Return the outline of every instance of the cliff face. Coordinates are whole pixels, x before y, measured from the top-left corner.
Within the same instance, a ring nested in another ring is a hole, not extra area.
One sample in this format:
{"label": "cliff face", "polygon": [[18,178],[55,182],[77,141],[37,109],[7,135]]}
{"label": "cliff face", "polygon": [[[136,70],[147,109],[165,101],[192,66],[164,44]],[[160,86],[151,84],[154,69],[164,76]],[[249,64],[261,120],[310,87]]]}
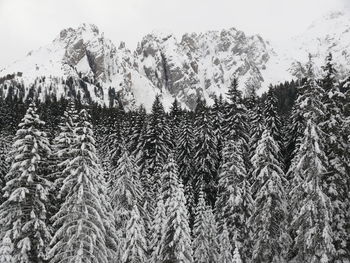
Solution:
{"label": "cliff face", "polygon": [[211,31],[199,34],[185,34],[180,41],[177,41],[173,35],[157,35],[151,34],[146,36],[142,41],[136,51],[136,55],[139,72],[144,75],[158,88],[168,90],[170,94],[191,107],[193,106],[198,95],[200,95],[210,100],[215,95],[225,93],[232,80],[233,76],[240,77],[242,89],[247,85],[255,85],[258,89],[263,81],[262,72],[272,52],[268,44],[260,36],[246,36],[243,32],[233,29],[218,31]]}

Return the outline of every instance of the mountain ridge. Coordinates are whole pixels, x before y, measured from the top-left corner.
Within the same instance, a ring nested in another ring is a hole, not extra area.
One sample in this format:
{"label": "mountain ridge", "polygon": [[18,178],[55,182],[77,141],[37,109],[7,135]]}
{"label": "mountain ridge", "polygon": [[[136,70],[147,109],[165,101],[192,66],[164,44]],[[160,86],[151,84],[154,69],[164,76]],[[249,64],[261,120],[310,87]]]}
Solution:
{"label": "mountain ridge", "polygon": [[[81,24],[77,29],[71,28],[63,29],[55,39],[47,45],[31,52],[23,59],[16,62],[0,71],[0,78],[20,71],[22,76],[16,76],[0,85],[0,95],[5,96],[10,92],[3,87],[20,82],[25,86],[35,86],[38,78],[46,77],[40,84],[40,93],[38,87],[34,87],[34,92],[40,100],[53,92],[57,97],[70,95],[67,92],[77,86],[75,93],[86,99],[105,105],[110,106],[119,101],[128,109],[133,109],[142,103],[149,111],[155,95],[160,94],[166,108],[170,107],[171,101],[176,97],[183,106],[193,110],[198,95],[204,98],[211,104],[215,96],[225,94],[234,76],[240,79],[240,89],[244,91],[254,88],[260,93],[264,92],[270,83],[276,84],[293,78],[293,63],[306,61],[308,52],[312,52],[318,65],[322,64],[327,52],[334,51],[336,60],[341,62],[341,74],[350,70],[350,55],[346,50],[350,45],[350,20],[344,13],[334,12],[316,22],[299,36],[295,37],[289,46],[279,46],[264,39],[259,35],[248,35],[234,27],[227,29],[183,34],[180,40],[174,34],[161,32],[149,34],[143,37],[134,51],[129,50],[122,41],[118,47],[101,33],[97,26],[90,24]],[[64,79],[73,78],[72,87],[67,87]],[[29,88],[21,92],[25,98],[28,94]],[[19,94],[18,88],[15,88],[14,93]],[[336,30],[330,30],[336,24]]]}

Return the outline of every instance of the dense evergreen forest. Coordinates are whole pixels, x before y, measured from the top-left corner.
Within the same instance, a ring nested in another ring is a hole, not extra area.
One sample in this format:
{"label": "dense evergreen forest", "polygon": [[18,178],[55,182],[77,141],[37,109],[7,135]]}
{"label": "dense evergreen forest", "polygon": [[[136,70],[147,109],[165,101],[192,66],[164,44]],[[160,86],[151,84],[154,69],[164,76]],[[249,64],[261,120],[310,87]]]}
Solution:
{"label": "dense evergreen forest", "polygon": [[335,79],[336,71],[330,54],[323,68],[322,77],[315,77],[312,59],[306,64],[307,73],[303,79],[271,87],[267,93],[259,98],[254,92],[244,97],[238,87],[238,80],[234,79],[227,95],[227,101],[218,96],[211,107],[199,97],[194,111],[183,110],[176,99],[168,113],[164,109],[160,97],[156,97],[150,114],[141,105],[137,111],[126,112],[121,105],[113,108],[82,104],[78,98],[49,98],[44,102],[23,101],[13,96],[1,98],[0,105],[0,225],[1,231],[0,262],[103,262],[234,263],[281,263],[285,262],[304,263],[350,262],[350,78],[339,81]]}

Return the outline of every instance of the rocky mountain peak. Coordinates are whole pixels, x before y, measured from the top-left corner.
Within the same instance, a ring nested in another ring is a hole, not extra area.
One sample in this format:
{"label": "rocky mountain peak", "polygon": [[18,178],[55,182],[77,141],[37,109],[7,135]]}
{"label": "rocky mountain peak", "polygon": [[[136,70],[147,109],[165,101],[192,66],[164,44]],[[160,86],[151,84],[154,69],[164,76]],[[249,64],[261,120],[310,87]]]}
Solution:
{"label": "rocky mountain peak", "polygon": [[[14,63],[0,72],[0,78],[21,71],[20,77],[14,79],[31,87],[39,78],[46,77],[40,85],[49,88],[45,90],[42,86],[39,90],[54,93],[58,96],[66,96],[69,89],[74,89],[73,85],[78,85],[77,89],[87,101],[96,101],[101,104],[112,105],[117,101],[122,102],[126,109],[131,109],[142,103],[149,110],[156,94],[160,94],[167,109],[175,96],[183,107],[194,109],[198,95],[206,99],[210,105],[214,97],[221,94],[225,96],[234,76],[239,78],[240,89],[252,88],[264,91],[272,83],[289,80],[293,77],[290,70],[292,64],[296,61],[306,61],[309,52],[313,54],[317,65],[322,65],[325,56],[331,51],[336,61],[343,65],[343,70],[350,70],[350,35],[350,18],[343,12],[335,12],[319,19],[302,34],[281,45],[267,41],[259,35],[249,35],[233,27],[226,29],[184,34],[179,38],[168,32],[153,32],[144,36],[135,51],[130,51],[123,41],[117,47],[93,24],[82,24],[76,28],[69,28],[62,30],[54,41],[43,47],[29,53],[27,57]],[[74,78],[73,84],[68,88],[64,81],[58,79]],[[0,82],[0,95],[9,93],[2,91],[3,87]]]}

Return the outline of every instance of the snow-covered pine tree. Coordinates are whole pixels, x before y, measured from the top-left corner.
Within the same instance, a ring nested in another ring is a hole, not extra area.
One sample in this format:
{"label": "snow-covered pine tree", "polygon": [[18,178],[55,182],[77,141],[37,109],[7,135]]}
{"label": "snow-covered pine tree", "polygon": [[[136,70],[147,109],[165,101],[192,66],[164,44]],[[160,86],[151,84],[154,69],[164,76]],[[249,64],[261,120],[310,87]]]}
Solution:
{"label": "snow-covered pine tree", "polygon": [[158,195],[157,205],[156,206],[151,227],[150,236],[150,245],[149,245],[151,257],[150,258],[150,262],[158,263],[161,259],[160,260],[160,255],[161,241],[164,228],[165,221],[166,219],[164,201],[161,192]]}
{"label": "snow-covered pine tree", "polygon": [[250,184],[248,180],[248,175],[244,163],[239,143],[232,141],[228,141],[224,147],[223,162],[220,170],[218,188],[218,197],[215,204],[215,210],[218,226],[219,234],[221,234],[225,225],[226,225],[229,233],[229,238],[231,242],[231,247],[234,248],[236,243],[240,246],[244,247],[242,251],[244,258],[248,259],[251,245],[250,238],[250,228],[248,222],[253,209],[253,201],[250,190]]}
{"label": "snow-covered pine tree", "polygon": [[237,245],[234,251],[234,254],[232,263],[242,263],[242,261],[238,247]]}
{"label": "snow-covered pine tree", "polygon": [[13,251],[13,245],[9,236],[7,235],[5,235],[2,240],[1,244],[0,245],[0,263],[15,263],[15,261],[12,255]]}
{"label": "snow-covered pine tree", "polygon": [[147,262],[147,242],[145,237],[146,233],[144,227],[144,222],[140,215],[139,210],[139,206],[135,204],[132,209],[130,217],[127,223],[125,233],[126,231],[126,236],[123,248],[123,252],[122,261],[124,263],[142,263]]}
{"label": "snow-covered pine tree", "polygon": [[210,250],[209,255],[210,262],[218,262],[219,248],[218,240],[217,239],[218,235],[217,224],[214,213],[214,209],[209,205],[206,206],[206,210],[205,212],[209,228],[208,229],[208,233]]}
{"label": "snow-covered pine tree", "polygon": [[189,116],[184,116],[180,123],[180,132],[177,145],[175,159],[176,157],[176,162],[178,166],[179,173],[179,177],[182,181],[184,185],[185,190],[185,194],[187,202],[187,206],[190,214],[192,217],[194,205],[194,197],[193,180],[194,176],[193,169],[193,156],[194,140],[195,142],[193,131],[193,127],[191,122]]}
{"label": "snow-covered pine tree", "polygon": [[345,126],[345,118],[343,114],[342,103],[344,96],[340,91],[336,81],[336,72],[331,53],[326,57],[326,63],[323,69],[323,76],[321,80],[321,85],[325,92],[322,100],[325,107],[325,114],[322,118],[321,128],[325,135],[325,142],[324,147],[325,153],[328,159],[328,165],[325,167],[327,171],[323,184],[326,194],[330,197],[333,211],[333,220],[332,224],[333,240],[336,251],[336,262],[344,262],[350,258],[350,251],[347,250],[347,237],[350,233],[347,229],[347,222],[350,218],[347,218],[348,210],[350,210],[349,193],[350,180],[348,177],[349,166],[348,161],[345,156],[347,151],[346,147],[347,139],[344,135],[347,133],[341,128]]}
{"label": "snow-covered pine tree", "polygon": [[205,200],[203,191],[201,190],[199,194],[197,205],[195,211],[195,215],[193,231],[193,242],[192,244],[193,248],[193,252],[194,262],[199,263],[203,263],[218,262],[218,253],[217,234],[216,223],[214,217],[212,213],[212,209],[207,205]]}
{"label": "snow-covered pine tree", "polygon": [[263,110],[261,104],[261,103],[258,98],[256,98],[255,103],[255,105],[249,112],[250,129],[249,133],[250,137],[249,142],[249,158],[251,159],[254,154],[258,143],[261,137],[264,130],[264,121]]}
{"label": "snow-covered pine tree", "polygon": [[50,213],[50,217],[57,213],[65,197],[59,195],[60,189],[62,188],[63,182],[68,175],[64,172],[69,164],[73,156],[72,147],[75,142],[75,138],[74,131],[78,117],[78,114],[75,108],[74,100],[70,100],[64,113],[64,115],[59,126],[60,133],[54,138],[53,142],[51,160],[51,171],[50,180],[54,181],[53,186],[50,190],[51,206]]}
{"label": "snow-covered pine tree", "polygon": [[332,262],[335,255],[335,251],[333,243],[332,222],[332,211],[331,202],[322,185],[326,172],[327,158],[324,152],[324,136],[319,126],[321,120],[324,113],[324,106],[320,100],[323,96],[324,91],[317,83],[313,71],[313,66],[311,56],[307,66],[308,72],[308,78],[304,86],[305,91],[299,99],[301,102],[300,106],[304,117],[307,121],[303,139],[300,144],[298,151],[288,172],[292,174],[290,197],[290,213],[293,215],[291,225],[292,236],[295,236],[293,248],[294,259],[297,262]]}
{"label": "snow-covered pine tree", "polygon": [[147,132],[143,138],[142,147],[142,156],[138,159],[141,172],[147,167],[152,180],[152,184],[154,192],[154,194],[157,193],[157,189],[161,188],[159,175],[170,151],[173,149],[173,146],[171,138],[171,132],[170,132],[164,108],[160,100],[160,96],[156,96],[155,100],[152,106],[152,113],[149,120],[147,128]]}
{"label": "snow-covered pine tree", "polygon": [[210,114],[211,114],[212,124],[214,132],[216,144],[216,149],[218,158],[217,165],[216,169],[218,170],[222,160],[222,154],[224,142],[224,134],[223,127],[225,110],[225,106],[222,95],[220,95],[220,97],[215,96],[214,100],[214,104],[211,109]]}
{"label": "snow-covered pine tree", "polygon": [[5,187],[6,183],[5,177],[9,170],[10,166],[9,161],[8,161],[10,156],[8,156],[8,154],[10,150],[12,140],[12,136],[7,135],[5,132],[1,132],[0,135],[0,204],[2,204],[5,200],[3,196],[4,195],[3,188]]}
{"label": "snow-covered pine tree", "polygon": [[50,153],[49,143],[46,133],[42,131],[44,123],[38,116],[36,106],[31,103],[17,130],[12,148],[11,157],[11,166],[9,171],[5,178],[7,182],[4,191],[4,196],[5,200],[0,207],[0,225],[3,234],[7,234],[14,246],[13,256],[15,262],[44,262],[46,256],[46,252],[51,238],[47,224],[47,214],[46,205],[48,201],[48,191],[50,186],[45,168],[46,161]]}
{"label": "snow-covered pine tree", "polygon": [[[293,105],[292,110],[286,130],[285,149],[285,156],[284,161],[285,165],[285,169],[287,172],[299,148],[303,135],[305,128],[305,120],[303,116],[303,113],[300,108],[300,103],[301,103],[300,99],[302,92],[302,88],[298,86],[298,98]],[[287,175],[288,177],[288,172]]]}
{"label": "snow-covered pine tree", "polygon": [[225,141],[230,140],[242,141],[242,142],[246,148],[249,139],[248,137],[247,114],[247,110],[243,103],[242,92],[238,88],[238,79],[234,78],[231,85],[228,90],[227,95],[228,102],[226,105],[224,120],[223,127],[224,137]]}
{"label": "snow-covered pine tree", "polygon": [[132,120],[130,134],[128,137],[127,142],[127,148],[131,154],[132,153],[135,157],[138,157],[138,154],[142,147],[140,145],[142,136],[144,133],[144,128],[146,124],[146,112],[145,108],[141,105],[135,113],[135,114]]}
{"label": "snow-covered pine tree", "polygon": [[[145,214],[142,204],[142,189],[140,180],[139,171],[134,159],[125,148],[121,145],[122,153],[120,158],[117,162],[116,168],[111,170],[108,191],[116,227],[120,249],[123,248],[128,234],[127,232],[127,224],[130,223],[134,205],[137,207],[137,211],[133,211],[144,219],[148,218]],[[144,225],[142,227],[144,230]]]}
{"label": "snow-covered pine tree", "polygon": [[140,177],[138,173],[138,168],[132,155],[123,147],[123,152],[117,163],[116,168],[112,170],[110,179],[108,183],[110,188],[108,190],[115,218],[118,223],[117,225],[124,229],[129,218],[134,205],[138,206],[140,211],[142,195],[142,189],[140,181]]}
{"label": "snow-covered pine tree", "polygon": [[172,133],[171,137],[173,141],[173,144],[176,148],[178,144],[178,138],[182,131],[180,129],[180,125],[182,117],[182,110],[177,98],[175,98],[170,108],[169,119],[170,117],[170,122],[169,124],[171,128],[171,133]]}
{"label": "snow-covered pine tree", "polygon": [[102,134],[96,133],[98,141],[97,143],[99,156],[101,159],[102,165],[106,172],[115,167],[117,162],[120,157],[122,153],[122,145],[123,147],[127,139],[127,134],[129,131],[129,119],[125,113],[123,109],[117,108],[110,108],[106,113],[107,117],[103,125],[104,127],[102,128],[104,132]]}
{"label": "snow-covered pine tree", "polygon": [[[142,199],[140,203],[142,206],[144,213],[142,216],[145,216],[145,227],[147,234],[148,234],[150,230],[154,212],[157,203],[157,199],[154,199],[153,187],[152,183],[153,181],[148,171],[147,165],[146,165],[140,174],[140,181],[142,192]],[[162,189],[158,189],[159,192]]]}
{"label": "snow-covered pine tree", "polygon": [[[234,262],[232,253],[233,249],[229,236],[228,230],[226,225],[225,223],[222,227],[222,230],[218,237],[219,246],[220,250],[218,258],[218,262],[223,263],[230,263]],[[236,246],[237,251],[238,250],[238,246]]]}
{"label": "snow-covered pine tree", "polygon": [[179,135],[178,144],[176,150],[176,161],[179,168],[179,177],[183,182],[185,186],[190,182],[193,177],[193,160],[194,136],[192,124],[188,116],[185,116],[180,123],[180,129],[181,131]]}
{"label": "snow-covered pine tree", "polygon": [[107,262],[113,258],[113,253],[109,247],[117,248],[111,235],[115,235],[112,227],[109,226],[111,218],[108,212],[108,204],[102,170],[99,164],[96,154],[95,141],[93,137],[92,124],[89,122],[90,116],[84,108],[79,115],[79,121],[74,130],[76,140],[72,148],[73,156],[69,164],[65,169],[68,175],[64,181],[60,194],[66,196],[65,201],[58,212],[53,218],[54,222],[54,226],[61,226],[55,234],[51,242],[52,247],[50,252],[51,262]]}
{"label": "snow-covered pine tree", "polygon": [[225,107],[225,112],[224,116],[223,127],[224,143],[231,140],[237,141],[241,144],[242,148],[243,157],[246,167],[250,167],[249,160],[249,129],[248,112],[243,100],[242,92],[238,88],[238,79],[234,77],[232,84],[229,88],[227,95],[228,100]]}
{"label": "snow-covered pine tree", "polygon": [[[273,137],[274,141],[278,144],[279,148],[279,159],[282,163],[282,153],[284,150],[284,145],[281,132],[282,132],[282,125],[280,117],[277,111],[277,98],[274,93],[273,88],[274,87],[270,86],[266,99],[264,102],[264,107],[263,112],[265,120],[264,125],[265,123],[265,128],[270,131],[270,135]],[[280,164],[283,165],[283,163]]]}
{"label": "snow-covered pine tree", "polygon": [[254,210],[249,221],[253,231],[253,236],[251,237],[253,241],[252,262],[273,262],[278,263],[286,262],[286,254],[289,247],[290,239],[286,228],[288,212],[287,211],[287,205],[285,189],[286,181],[285,176],[278,158],[279,147],[267,128],[263,133],[262,137],[258,144],[255,154],[252,159],[252,163],[254,167],[253,175],[254,183],[252,186],[253,193],[255,198],[254,203]]}
{"label": "snow-covered pine tree", "polygon": [[188,263],[192,262],[192,253],[191,240],[188,215],[182,182],[179,183],[177,167],[172,157],[170,157],[166,165],[165,170],[169,169],[173,166],[174,170],[171,174],[170,182],[171,180],[170,194],[165,203],[166,220],[165,220],[163,233],[161,241],[160,257],[162,262],[175,262]]}
{"label": "snow-covered pine tree", "polygon": [[217,143],[212,124],[208,110],[204,101],[199,100],[197,107],[195,121],[195,134],[194,156],[195,176],[193,184],[195,188],[195,192],[198,194],[201,186],[202,186],[210,205],[214,205],[216,197],[217,185],[217,169],[218,157],[216,147]]}

